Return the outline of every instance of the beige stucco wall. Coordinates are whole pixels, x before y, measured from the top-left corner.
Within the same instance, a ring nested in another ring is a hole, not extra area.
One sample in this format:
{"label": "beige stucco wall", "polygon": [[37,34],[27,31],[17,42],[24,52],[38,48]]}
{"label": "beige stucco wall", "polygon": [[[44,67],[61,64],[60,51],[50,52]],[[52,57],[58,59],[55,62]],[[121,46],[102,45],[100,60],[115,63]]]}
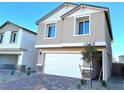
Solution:
{"label": "beige stucco wall", "polygon": [[38,26],[38,33],[36,45],[42,45],[53,44],[68,43],[75,43],[86,42],[90,41],[97,42],[104,42],[105,40],[105,22],[104,24],[105,20],[104,22],[105,17],[104,16],[104,12],[99,12],[97,13],[92,13],[90,19],[91,17],[90,22],[91,22],[90,25],[90,35],[78,36],[73,36],[74,30],[74,17],[68,17],[63,20],[65,21],[61,20],[57,21],[57,35],[55,36],[58,36],[54,39],[44,39],[45,27],[45,23],[43,23],[41,22]]}
{"label": "beige stucco wall", "polygon": [[58,21],[57,22],[57,27],[56,38],[54,39],[45,39],[45,35],[44,37],[45,33],[45,23],[40,23],[38,26],[38,33],[37,38],[36,45],[40,45],[41,43],[41,45],[46,44],[58,44],[62,43],[62,36],[63,38],[62,34],[63,30],[62,32],[63,28],[63,22],[64,21],[60,20]]}
{"label": "beige stucco wall", "polygon": [[99,12],[101,13],[95,13],[91,14],[90,25],[90,29],[89,27],[90,31],[90,35],[78,36],[73,36],[74,30],[74,17],[69,18],[65,18],[63,26],[63,33],[64,39],[63,37],[63,42],[67,43],[71,43],[84,42],[92,41],[95,42],[93,41],[98,42],[105,41],[104,30],[104,16],[103,12]]}

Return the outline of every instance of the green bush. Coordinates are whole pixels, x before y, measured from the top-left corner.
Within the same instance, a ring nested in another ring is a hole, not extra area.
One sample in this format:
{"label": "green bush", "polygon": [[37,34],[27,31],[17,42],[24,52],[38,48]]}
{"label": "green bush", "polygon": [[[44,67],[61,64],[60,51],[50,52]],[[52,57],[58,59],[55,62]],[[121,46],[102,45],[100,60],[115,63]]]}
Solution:
{"label": "green bush", "polygon": [[31,73],[31,68],[29,66],[27,69],[27,75],[29,76]]}
{"label": "green bush", "polygon": [[11,75],[14,75],[15,71],[13,70],[11,73]]}
{"label": "green bush", "polygon": [[106,81],[102,81],[101,83],[103,87],[107,87],[108,86]]}
{"label": "green bush", "polygon": [[81,78],[80,82],[83,86],[84,85],[86,84],[86,80],[82,79]]}

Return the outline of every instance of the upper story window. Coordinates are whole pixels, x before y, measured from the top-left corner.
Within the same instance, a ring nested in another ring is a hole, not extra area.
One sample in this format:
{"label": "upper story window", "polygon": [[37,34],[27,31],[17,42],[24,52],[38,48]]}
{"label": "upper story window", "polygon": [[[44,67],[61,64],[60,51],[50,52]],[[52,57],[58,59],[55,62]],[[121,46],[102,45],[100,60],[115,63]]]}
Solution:
{"label": "upper story window", "polygon": [[79,22],[79,33],[77,34],[81,35],[85,34],[89,34],[89,21],[82,21],[84,22]]}
{"label": "upper story window", "polygon": [[17,31],[15,31],[11,33],[11,36],[10,43],[16,43],[17,39]]}
{"label": "upper story window", "polygon": [[89,33],[89,18],[85,17],[87,18],[78,18],[76,21],[76,28],[75,35],[88,35]]}
{"label": "upper story window", "polygon": [[0,33],[0,43],[4,42],[3,41],[3,33]]}
{"label": "upper story window", "polygon": [[46,36],[44,37],[49,38],[55,38],[56,32],[56,25],[54,24],[47,24],[46,27]]}

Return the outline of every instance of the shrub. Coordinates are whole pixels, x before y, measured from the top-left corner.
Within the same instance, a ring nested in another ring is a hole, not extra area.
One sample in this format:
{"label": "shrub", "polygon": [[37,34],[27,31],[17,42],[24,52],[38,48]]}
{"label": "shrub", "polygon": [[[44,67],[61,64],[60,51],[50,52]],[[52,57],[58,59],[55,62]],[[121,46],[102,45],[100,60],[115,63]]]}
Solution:
{"label": "shrub", "polygon": [[106,81],[102,81],[101,83],[103,87],[107,87],[108,86]]}
{"label": "shrub", "polygon": [[27,69],[27,75],[29,76],[31,73],[31,68],[29,66]]}
{"label": "shrub", "polygon": [[81,78],[80,82],[82,85],[86,84],[86,80],[82,79]]}
{"label": "shrub", "polygon": [[11,75],[14,75],[15,71],[13,70],[11,73]]}

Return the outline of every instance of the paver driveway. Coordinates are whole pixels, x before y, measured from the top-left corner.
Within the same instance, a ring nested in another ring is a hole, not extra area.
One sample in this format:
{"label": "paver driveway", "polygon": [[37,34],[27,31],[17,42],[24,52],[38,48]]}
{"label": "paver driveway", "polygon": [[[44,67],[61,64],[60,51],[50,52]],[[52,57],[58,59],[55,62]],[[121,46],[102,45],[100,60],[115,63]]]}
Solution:
{"label": "paver driveway", "polygon": [[15,90],[28,90],[41,89],[56,90],[66,90],[68,89],[78,82],[80,79],[68,77],[58,76],[53,75],[41,74],[36,74],[34,75],[28,76],[24,78],[23,78],[13,81],[5,83],[0,83],[0,89],[8,90],[6,89]]}

